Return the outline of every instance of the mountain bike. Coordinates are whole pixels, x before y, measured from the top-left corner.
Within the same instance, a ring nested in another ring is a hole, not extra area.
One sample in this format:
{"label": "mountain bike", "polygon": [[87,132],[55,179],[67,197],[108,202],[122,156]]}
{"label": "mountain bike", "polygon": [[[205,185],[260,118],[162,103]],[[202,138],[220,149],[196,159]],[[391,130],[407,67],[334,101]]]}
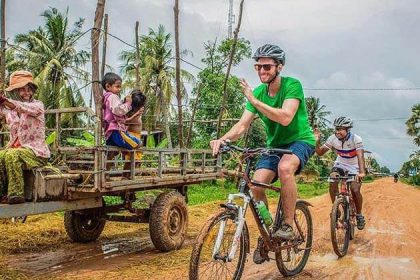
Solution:
{"label": "mountain bike", "polygon": [[222,204],[218,212],[208,219],[198,235],[193,248],[190,261],[189,279],[240,279],[243,272],[247,256],[250,252],[249,233],[246,218],[246,211],[250,208],[256,222],[262,241],[260,249],[261,254],[265,259],[270,260],[268,253],[274,252],[277,266],[282,275],[291,276],[301,272],[305,266],[311,251],[313,233],[312,220],[309,208],[310,204],[302,200],[297,200],[293,226],[295,237],[291,240],[284,240],[275,238],[271,235],[280,228],[283,218],[281,199],[279,200],[274,222],[270,227],[266,226],[257,209],[256,202],[250,190],[250,185],[273,190],[280,193],[280,189],[264,183],[255,181],[250,179],[251,167],[257,157],[266,154],[277,156],[281,154],[290,154],[291,150],[258,148],[253,149],[243,148],[228,144],[221,147],[221,153],[239,152],[241,155],[240,166],[244,166],[244,172],[240,172],[238,184],[238,193],[229,194],[226,203]]}
{"label": "mountain bike", "polygon": [[340,182],[340,192],[336,195],[334,203],[332,207],[330,225],[332,246],[338,257],[342,257],[347,254],[350,240],[354,240],[356,221],[356,209],[354,201],[352,197],[351,189],[351,185],[356,179],[356,175],[335,176],[333,172],[328,179],[329,182]]}

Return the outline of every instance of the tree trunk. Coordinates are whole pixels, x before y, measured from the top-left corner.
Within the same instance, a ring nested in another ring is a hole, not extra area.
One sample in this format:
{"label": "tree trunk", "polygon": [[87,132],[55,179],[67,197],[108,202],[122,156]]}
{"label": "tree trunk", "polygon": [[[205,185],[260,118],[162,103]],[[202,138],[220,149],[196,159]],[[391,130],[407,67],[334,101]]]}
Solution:
{"label": "tree trunk", "polygon": [[165,134],[168,141],[168,148],[171,149],[173,148],[172,142],[170,129],[169,114],[168,109],[169,111],[169,107],[165,100],[162,92],[160,88],[157,90],[159,90],[161,98],[161,108],[163,116],[163,120],[165,128]]}
{"label": "tree trunk", "polygon": [[183,131],[182,110],[182,99],[181,92],[180,69],[180,62],[179,39],[179,25],[178,21],[179,11],[179,1],[175,0],[174,12],[175,30],[175,39],[176,61],[176,91],[178,110],[178,139],[180,148],[184,148],[183,141]]}
{"label": "tree trunk", "polygon": [[140,74],[139,70],[140,66],[140,58],[139,39],[139,32],[138,34],[139,28],[139,21],[136,21],[135,31],[136,49],[136,88],[139,89],[140,89]]}
{"label": "tree trunk", "polygon": [[220,138],[221,130],[221,125],[224,112],[226,108],[227,96],[227,85],[230,74],[230,72],[232,65],[234,54],[235,54],[238,37],[239,32],[241,23],[243,7],[244,0],[241,0],[240,5],[238,24],[234,32],[234,35],[232,47],[230,53],[229,62],[224,82],[223,89],[223,96],[217,127],[217,138]]}
{"label": "tree trunk", "polygon": [[191,145],[192,129],[195,117],[197,107],[201,93],[201,84],[199,84],[199,85],[197,88],[197,95],[193,106],[191,118],[189,125],[189,127],[187,137],[187,142],[186,146],[187,148],[191,148]]}

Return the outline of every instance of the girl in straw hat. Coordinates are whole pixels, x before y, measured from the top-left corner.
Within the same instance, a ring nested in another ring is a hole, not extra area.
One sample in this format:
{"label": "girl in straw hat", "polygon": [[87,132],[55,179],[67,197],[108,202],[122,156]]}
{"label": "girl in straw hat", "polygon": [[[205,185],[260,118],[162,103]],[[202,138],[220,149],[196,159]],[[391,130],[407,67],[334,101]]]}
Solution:
{"label": "girl in straw hat", "polygon": [[10,130],[10,140],[4,150],[0,150],[0,195],[3,203],[15,204],[24,203],[24,190],[23,167],[32,169],[46,165],[47,161],[50,156],[50,152],[48,147],[45,142],[45,129],[44,104],[40,101],[32,98],[37,88],[31,73],[27,71],[16,71],[11,74],[10,79],[9,86],[5,91],[15,92],[18,97],[19,101],[7,98],[3,95],[0,95],[0,112],[5,118]]}

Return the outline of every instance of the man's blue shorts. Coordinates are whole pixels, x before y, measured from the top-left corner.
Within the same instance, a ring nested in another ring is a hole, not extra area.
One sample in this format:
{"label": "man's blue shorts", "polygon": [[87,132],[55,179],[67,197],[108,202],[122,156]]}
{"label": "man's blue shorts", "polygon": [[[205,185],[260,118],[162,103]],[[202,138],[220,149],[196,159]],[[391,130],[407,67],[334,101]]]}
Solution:
{"label": "man's blue shorts", "polygon": [[123,132],[117,130],[113,131],[109,137],[106,141],[106,145],[115,146],[125,148],[131,150],[132,150],[137,147],[138,147],[141,142],[141,140],[132,135],[128,132]]}
{"label": "man's blue shorts", "polygon": [[[295,174],[299,174],[314,152],[314,147],[302,141],[295,141],[290,144],[275,148],[288,149],[292,151],[292,153],[298,157],[300,161],[300,164]],[[277,179],[278,171],[278,167],[282,154],[278,155],[263,155],[259,160],[256,166],[255,170],[262,169],[268,169],[274,171],[276,175],[275,180]]]}

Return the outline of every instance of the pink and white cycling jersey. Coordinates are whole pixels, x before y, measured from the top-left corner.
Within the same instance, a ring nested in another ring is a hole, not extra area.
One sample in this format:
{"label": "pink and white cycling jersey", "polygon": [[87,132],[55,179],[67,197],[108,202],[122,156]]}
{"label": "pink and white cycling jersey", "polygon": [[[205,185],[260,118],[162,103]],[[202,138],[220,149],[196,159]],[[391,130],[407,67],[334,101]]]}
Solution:
{"label": "pink and white cycling jersey", "polygon": [[355,134],[350,132],[348,135],[346,140],[344,141],[339,140],[334,134],[329,137],[324,145],[327,148],[336,152],[337,156],[335,163],[339,163],[340,164],[355,167],[358,171],[358,163],[356,151],[362,149],[363,149],[363,145],[362,138]]}

